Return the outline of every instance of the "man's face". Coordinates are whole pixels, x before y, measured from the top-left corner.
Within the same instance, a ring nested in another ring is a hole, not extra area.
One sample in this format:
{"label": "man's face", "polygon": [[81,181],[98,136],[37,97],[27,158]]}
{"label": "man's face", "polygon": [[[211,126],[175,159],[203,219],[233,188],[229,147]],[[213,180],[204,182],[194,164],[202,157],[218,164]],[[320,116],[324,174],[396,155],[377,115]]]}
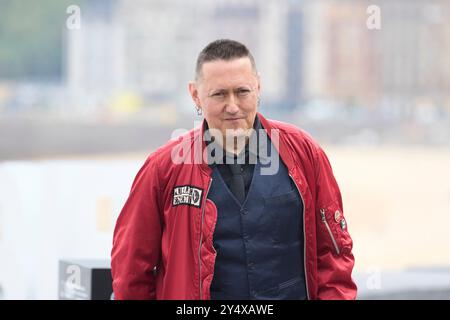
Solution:
{"label": "man's face", "polygon": [[196,105],[202,108],[204,116],[207,121],[209,128],[219,129],[224,137],[231,134],[233,136],[245,134],[253,125],[257,109],[260,90],[260,84],[259,79],[252,67],[251,61],[248,57],[244,57],[228,61],[222,60],[211,61],[204,63],[198,81],[189,83],[189,90]]}

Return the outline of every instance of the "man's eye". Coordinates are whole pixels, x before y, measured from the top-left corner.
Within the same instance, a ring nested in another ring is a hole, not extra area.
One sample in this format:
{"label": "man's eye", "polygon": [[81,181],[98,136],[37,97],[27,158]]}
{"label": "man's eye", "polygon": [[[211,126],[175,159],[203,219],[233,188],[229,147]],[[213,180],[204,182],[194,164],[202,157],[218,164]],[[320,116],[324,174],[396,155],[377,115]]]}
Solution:
{"label": "man's eye", "polygon": [[237,94],[238,92],[238,96],[239,95],[243,96],[248,94],[250,91],[251,90],[245,89],[241,89],[243,90],[238,90]]}
{"label": "man's eye", "polygon": [[216,97],[223,97],[224,95],[224,93],[220,92],[216,93],[215,93],[211,96]]}

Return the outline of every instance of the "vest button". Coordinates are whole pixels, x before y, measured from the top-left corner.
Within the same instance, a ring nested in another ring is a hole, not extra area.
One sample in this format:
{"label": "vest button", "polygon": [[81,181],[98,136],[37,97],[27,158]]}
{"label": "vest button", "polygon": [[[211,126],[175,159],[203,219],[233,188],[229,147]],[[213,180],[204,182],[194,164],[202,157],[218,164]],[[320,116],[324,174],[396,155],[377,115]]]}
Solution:
{"label": "vest button", "polygon": [[246,209],[242,209],[241,208],[240,213],[244,215],[248,214],[248,210]]}

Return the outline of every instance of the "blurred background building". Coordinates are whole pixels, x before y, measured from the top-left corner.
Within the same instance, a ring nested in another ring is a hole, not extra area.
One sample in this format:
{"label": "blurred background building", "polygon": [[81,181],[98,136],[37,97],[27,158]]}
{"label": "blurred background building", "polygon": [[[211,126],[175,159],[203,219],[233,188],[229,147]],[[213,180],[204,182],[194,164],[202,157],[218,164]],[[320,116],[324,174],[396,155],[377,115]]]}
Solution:
{"label": "blurred background building", "polygon": [[[219,38],[231,38],[245,43],[254,54],[262,82],[261,112],[269,117],[294,123],[310,132],[327,150],[342,188],[347,214],[354,235],[357,268],[360,272],[371,266],[394,269],[414,265],[450,265],[447,247],[450,242],[446,229],[450,208],[450,64],[450,0],[378,0],[374,2],[355,0],[215,0],[132,0],[42,0],[33,2],[22,0],[0,0],[0,190],[9,196],[0,198],[0,260],[9,262],[0,267],[0,295],[26,298],[54,297],[56,285],[40,292],[37,288],[55,274],[56,259],[64,255],[82,258],[107,258],[114,221],[126,196],[134,174],[147,154],[170,138],[176,128],[191,129],[198,119],[186,85],[193,78],[197,54],[210,42]],[[34,245],[31,257],[45,281],[26,268],[27,261],[17,250],[25,251],[30,241]],[[372,5],[380,9],[380,29],[371,29],[367,25]],[[8,282],[14,272],[19,273],[21,282]],[[421,235],[430,241],[412,240]],[[83,236],[83,225],[88,232]]]}
{"label": "blurred background building", "polygon": [[[324,0],[314,1],[177,1],[145,1],[97,0],[57,1],[47,0],[32,4],[22,1],[3,0],[1,14],[2,25],[0,67],[0,102],[1,118],[34,116],[44,120],[54,117],[64,120],[96,123],[132,121],[173,125],[180,121],[193,119],[192,103],[186,89],[188,81],[192,79],[197,53],[209,42],[218,38],[232,38],[247,44],[254,54],[262,79],[262,109],[271,116],[288,119],[303,126],[325,142],[344,143],[360,140],[364,143],[418,143],[447,144],[450,139],[448,127],[450,104],[450,24],[449,1],[410,1],[407,6],[400,1],[376,1],[381,13],[381,28],[373,31],[366,26],[369,2]],[[72,15],[65,10],[71,4],[80,8],[80,28],[69,28],[66,22]],[[4,151],[1,157],[27,156],[29,148],[13,151],[11,145],[0,144]],[[26,14],[28,19],[12,19]],[[336,123],[331,129],[329,121]],[[147,146],[142,139],[141,147]]]}

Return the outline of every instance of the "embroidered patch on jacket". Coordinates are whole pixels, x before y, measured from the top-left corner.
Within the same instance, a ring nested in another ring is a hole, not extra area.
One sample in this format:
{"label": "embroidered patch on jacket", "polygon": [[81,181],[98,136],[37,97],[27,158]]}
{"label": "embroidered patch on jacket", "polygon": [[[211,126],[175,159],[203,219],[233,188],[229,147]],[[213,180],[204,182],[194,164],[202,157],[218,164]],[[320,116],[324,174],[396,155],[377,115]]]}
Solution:
{"label": "embroidered patch on jacket", "polygon": [[187,185],[185,186],[178,186],[173,189],[173,198],[172,205],[175,206],[181,205],[183,204],[193,206],[199,208],[201,204],[201,201],[203,190],[199,188],[193,186]]}

